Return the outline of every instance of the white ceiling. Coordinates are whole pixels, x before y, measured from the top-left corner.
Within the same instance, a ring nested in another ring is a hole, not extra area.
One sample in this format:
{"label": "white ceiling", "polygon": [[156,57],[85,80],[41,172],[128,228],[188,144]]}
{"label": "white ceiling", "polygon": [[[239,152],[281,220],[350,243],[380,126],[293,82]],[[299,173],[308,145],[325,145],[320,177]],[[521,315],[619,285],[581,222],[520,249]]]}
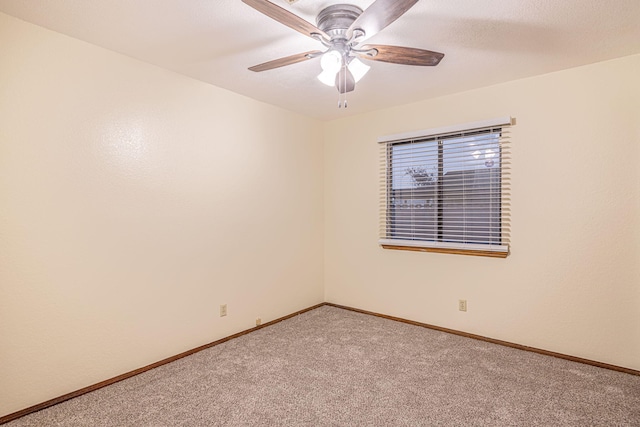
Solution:
{"label": "white ceiling", "polygon": [[[246,67],[297,53],[322,48],[319,43],[261,14],[238,0],[0,0],[0,11],[35,24],[250,97],[316,118],[331,119],[434,97],[623,56],[640,52],[640,0],[422,0],[390,26],[368,40],[372,43],[414,47],[446,53],[438,67],[415,67],[371,61],[372,69],[348,96],[349,109],[337,109],[338,91],[322,84],[314,77],[321,71],[318,59],[259,73],[248,71]],[[291,6],[284,0],[271,0],[314,24],[316,14],[329,4],[348,3],[367,8],[374,0],[299,0]]]}

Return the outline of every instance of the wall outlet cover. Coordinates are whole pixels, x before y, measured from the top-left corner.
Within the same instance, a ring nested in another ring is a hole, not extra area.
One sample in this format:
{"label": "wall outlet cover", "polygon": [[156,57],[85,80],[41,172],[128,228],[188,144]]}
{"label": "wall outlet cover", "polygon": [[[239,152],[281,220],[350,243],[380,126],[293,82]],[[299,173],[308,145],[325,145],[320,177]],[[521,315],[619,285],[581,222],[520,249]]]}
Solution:
{"label": "wall outlet cover", "polygon": [[465,300],[459,300],[459,311],[463,311],[466,312],[467,310],[467,301]]}

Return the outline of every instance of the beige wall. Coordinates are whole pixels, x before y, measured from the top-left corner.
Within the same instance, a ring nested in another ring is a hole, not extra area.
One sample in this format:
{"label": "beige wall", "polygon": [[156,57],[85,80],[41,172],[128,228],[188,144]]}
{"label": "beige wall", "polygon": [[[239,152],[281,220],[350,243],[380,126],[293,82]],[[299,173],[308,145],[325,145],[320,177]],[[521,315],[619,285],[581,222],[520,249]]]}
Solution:
{"label": "beige wall", "polygon": [[[325,296],[328,301],[640,370],[640,79],[640,55],[611,61],[366,114],[329,123],[325,130]],[[494,118],[510,114],[518,120],[511,133],[513,145],[512,202],[512,254],[506,259],[384,250],[378,247],[378,149],[376,141],[379,136]],[[457,311],[457,299],[468,299],[468,313]]]}
{"label": "beige wall", "polygon": [[[258,315],[265,322],[323,301],[322,255],[323,200],[321,123],[287,112],[66,37],[0,14],[0,416],[5,415],[254,326]],[[220,304],[228,303],[229,316],[220,319],[218,309]]]}

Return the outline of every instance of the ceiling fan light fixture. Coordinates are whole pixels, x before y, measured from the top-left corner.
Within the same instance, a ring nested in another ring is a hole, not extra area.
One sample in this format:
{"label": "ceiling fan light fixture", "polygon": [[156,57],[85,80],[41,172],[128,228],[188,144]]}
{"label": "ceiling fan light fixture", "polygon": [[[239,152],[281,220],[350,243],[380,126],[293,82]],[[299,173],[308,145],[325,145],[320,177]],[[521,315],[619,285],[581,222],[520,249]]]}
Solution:
{"label": "ceiling fan light fixture", "polygon": [[348,66],[349,71],[353,74],[355,81],[356,82],[360,81],[365,74],[369,71],[371,67],[365,64],[357,58],[353,58],[349,63]]}
{"label": "ceiling fan light fixture", "polygon": [[331,49],[321,56],[321,67],[324,72],[330,72],[334,74],[338,72],[342,66],[343,62],[343,55],[338,51],[334,49]]}
{"label": "ceiling fan light fixture", "polygon": [[328,86],[333,87],[335,86],[335,81],[337,73],[338,72],[333,72],[329,70],[325,70],[317,76],[318,80],[319,80],[324,84]]}

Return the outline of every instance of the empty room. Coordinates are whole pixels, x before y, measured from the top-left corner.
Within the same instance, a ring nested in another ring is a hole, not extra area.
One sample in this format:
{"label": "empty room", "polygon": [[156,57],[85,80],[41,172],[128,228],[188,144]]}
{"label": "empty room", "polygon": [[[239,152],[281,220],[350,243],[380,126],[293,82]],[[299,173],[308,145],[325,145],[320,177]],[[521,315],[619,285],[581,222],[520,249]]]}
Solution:
{"label": "empty room", "polygon": [[640,426],[640,3],[636,0],[448,0],[0,0],[0,424],[8,426],[543,426]]}

